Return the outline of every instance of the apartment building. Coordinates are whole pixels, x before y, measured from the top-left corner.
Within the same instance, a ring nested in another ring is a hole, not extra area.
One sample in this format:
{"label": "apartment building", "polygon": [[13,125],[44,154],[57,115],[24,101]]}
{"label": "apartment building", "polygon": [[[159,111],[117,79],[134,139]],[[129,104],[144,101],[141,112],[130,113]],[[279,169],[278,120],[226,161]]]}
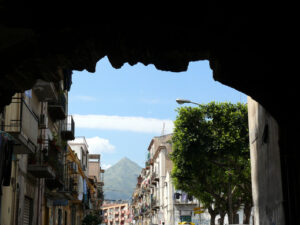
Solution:
{"label": "apartment building", "polygon": [[74,150],[69,145],[68,149],[67,160],[67,172],[69,176],[67,181],[70,188],[71,193],[71,197],[68,203],[64,208],[69,216],[64,222],[70,221],[70,224],[73,225],[81,224],[82,221],[86,215],[91,214],[96,214],[100,215],[100,207],[103,200],[98,194],[98,187],[94,181],[90,179],[86,176],[82,166],[82,162],[78,157]]}
{"label": "apartment building", "polygon": [[1,130],[12,139],[14,143],[11,161],[11,177],[9,186],[2,187],[1,212],[1,224],[42,224],[43,220],[42,215],[45,210],[46,203],[54,200],[57,196],[57,190],[64,186],[63,173],[64,153],[66,149],[66,142],[74,137],[74,122],[71,116],[68,116],[68,93],[71,84],[70,80],[72,75],[69,71],[57,70],[62,80],[54,83],[38,80],[33,88],[22,93],[15,94],[12,99],[11,104],[5,107],[2,119]]}
{"label": "apartment building", "polygon": [[103,175],[105,171],[101,168],[101,160],[100,162],[101,155],[99,154],[89,154],[88,168],[88,177],[91,183],[92,183],[96,186],[97,192],[97,199],[99,199],[99,201],[94,201],[94,205],[95,204],[93,208],[101,209],[101,204],[102,206],[104,196],[103,195],[104,177]]}
{"label": "apartment building", "polygon": [[148,148],[148,157],[143,170],[137,179],[137,185],[133,195],[132,203],[133,217],[136,224],[150,225],[157,224],[177,224],[182,221],[196,221],[198,216],[194,214],[194,208],[198,206],[199,202],[194,198],[179,190],[175,190],[170,174],[173,166],[169,156],[172,151],[172,146],[170,141],[172,136],[171,134],[152,138]]}
{"label": "apartment building", "polygon": [[116,204],[112,203],[114,204],[105,204],[102,206],[102,210],[104,218],[104,223],[108,225],[127,225],[131,224],[132,220],[131,213],[131,208],[130,208],[128,203],[124,203]]}
{"label": "apartment building", "polygon": [[104,184],[104,179],[103,175],[105,171],[101,168],[100,157],[102,156],[99,154],[89,154],[88,169],[89,167],[88,174],[89,178],[94,177],[96,180],[96,182],[101,183],[102,187]]}
{"label": "apartment building", "polygon": [[94,210],[94,201],[98,201],[97,194],[97,185],[88,178],[88,145],[84,146],[84,155],[75,154],[76,146],[73,151],[67,143],[75,138],[75,124],[72,116],[68,114],[68,94],[71,84],[71,71],[57,70],[62,80],[55,82],[49,82],[38,80],[33,88],[22,93],[18,93],[14,95],[11,102],[0,115],[0,146],[1,150],[0,165],[1,182],[0,201],[0,225],[7,225],[34,225],[48,224],[55,225],[68,224],[79,225],[86,214]]}
{"label": "apartment building", "polygon": [[86,140],[85,137],[77,137],[73,140],[68,142],[68,143],[79,159],[81,163],[83,171],[88,178],[89,172],[89,156],[88,145]]}
{"label": "apartment building", "polygon": [[[142,225],[154,225],[158,224],[175,225],[183,221],[192,222],[196,224],[210,224],[210,215],[207,210],[203,210],[204,212],[200,214],[195,214],[195,211],[200,211],[196,209],[202,206],[200,201],[180,190],[176,190],[172,182],[171,173],[173,165],[169,155],[172,151],[172,146],[171,142],[172,134],[152,138],[148,148],[148,153],[145,165],[137,179],[137,184],[132,196],[132,204],[133,220],[135,224]],[[234,216],[234,220],[235,224],[240,224],[243,220],[243,207]],[[226,215],[224,220],[224,224],[228,224],[228,216]],[[220,216],[217,216],[215,222],[217,225]],[[253,220],[251,217],[250,223],[251,225]]]}

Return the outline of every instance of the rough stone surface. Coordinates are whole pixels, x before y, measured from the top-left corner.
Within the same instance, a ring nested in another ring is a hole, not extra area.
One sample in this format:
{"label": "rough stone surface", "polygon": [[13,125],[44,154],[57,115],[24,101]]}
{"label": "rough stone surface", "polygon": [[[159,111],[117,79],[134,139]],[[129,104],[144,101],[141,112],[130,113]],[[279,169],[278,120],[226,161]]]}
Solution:
{"label": "rough stone surface", "polygon": [[251,160],[252,190],[254,209],[254,214],[255,224],[273,225],[274,224],[285,224],[283,191],[281,177],[282,177],[281,170],[280,150],[278,141],[279,131],[277,122],[266,112],[264,108],[248,96],[248,98],[249,129]]}
{"label": "rough stone surface", "polygon": [[[148,9],[142,8],[127,11],[120,14],[115,12],[113,7],[100,9],[88,4],[82,5],[81,11],[76,11],[75,7],[66,8],[62,6],[56,8],[55,4],[49,6],[50,12],[44,10],[44,5],[25,5],[11,4],[4,1],[0,10],[0,40],[1,84],[0,89],[1,105],[9,103],[11,95],[15,92],[31,88],[38,77],[47,80],[57,79],[56,71],[58,67],[74,70],[85,70],[95,72],[96,63],[103,57],[107,55],[112,66],[118,70],[125,63],[132,65],[140,62],[146,65],[154,64],[157,69],[177,72],[186,70],[190,61],[209,59],[214,79],[243,92],[251,96],[259,102],[278,119],[286,119],[285,113],[273,108],[275,94],[277,98],[284,99],[281,91],[289,83],[277,76],[285,73],[287,66],[284,61],[290,40],[286,36],[287,29],[277,10],[282,10],[282,5],[277,6],[263,5],[250,7],[225,4],[203,3],[196,8],[187,8],[183,5],[173,10],[169,9],[171,15],[160,16],[165,12],[157,7]],[[286,92],[284,97],[293,96],[293,88],[290,88],[290,93]],[[190,12],[186,17],[181,13],[186,11]],[[116,18],[126,16],[126,20]],[[83,10],[90,13],[83,14]],[[107,20],[106,15],[111,15]],[[48,22],[51,17],[51,23]]]}
{"label": "rough stone surface", "polygon": [[[299,129],[299,117],[295,108],[298,98],[297,64],[293,57],[298,41],[296,33],[298,25],[290,4],[281,2],[250,4],[207,1],[197,2],[197,5],[188,7],[183,3],[169,5],[165,8],[161,5],[150,4],[146,6],[130,5],[127,1],[125,6],[113,1],[114,6],[97,5],[87,2],[81,2],[77,8],[75,3],[63,5],[64,1],[56,2],[9,1],[0,0],[0,108],[9,103],[13,94],[31,88],[38,78],[50,81],[59,79],[58,68],[62,69],[95,71],[97,61],[106,56],[115,69],[121,68],[124,63],[132,65],[140,62],[146,65],[154,64],[157,69],[177,72],[187,70],[189,62],[199,60],[209,60],[215,80],[234,88],[250,96],[262,105],[266,111],[275,118],[279,127],[280,153],[282,168],[284,208],[287,224],[298,224],[298,212],[300,208],[300,167],[296,156],[298,148]],[[122,7],[122,11],[116,10],[116,6]]]}

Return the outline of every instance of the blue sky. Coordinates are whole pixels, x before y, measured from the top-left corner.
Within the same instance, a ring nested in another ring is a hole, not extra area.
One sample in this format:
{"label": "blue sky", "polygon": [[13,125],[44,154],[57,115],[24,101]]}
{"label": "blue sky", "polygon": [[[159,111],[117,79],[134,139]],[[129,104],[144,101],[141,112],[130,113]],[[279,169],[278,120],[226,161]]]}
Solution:
{"label": "blue sky", "polygon": [[165,125],[165,134],[170,133],[172,129],[172,123],[176,118],[177,114],[175,110],[179,105],[174,101],[178,98],[188,99],[195,102],[202,103],[207,103],[212,101],[223,102],[225,101],[234,103],[238,102],[242,102],[246,103],[247,99],[245,95],[233,89],[213,80],[212,73],[208,61],[191,62],[187,71],[178,73],[167,72],[158,70],[152,65],[145,66],[141,63],[134,66],[126,64],[120,69],[114,69],[110,64],[107,58],[104,58],[97,63],[96,73],[89,73],[86,71],[73,71],[73,83],[69,95],[69,114],[74,115],[75,123],[75,136],[86,136],[90,149],[90,153],[101,153],[101,162],[106,168],[114,164],[125,156],[134,161],[141,166],[144,166],[148,146],[153,137],[161,135],[164,123]]}

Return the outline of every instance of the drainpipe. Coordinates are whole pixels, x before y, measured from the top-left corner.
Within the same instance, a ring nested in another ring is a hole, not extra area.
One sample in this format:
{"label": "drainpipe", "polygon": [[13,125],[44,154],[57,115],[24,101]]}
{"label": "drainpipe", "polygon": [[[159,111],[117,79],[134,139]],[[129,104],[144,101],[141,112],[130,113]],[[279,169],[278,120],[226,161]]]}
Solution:
{"label": "drainpipe", "polygon": [[38,191],[37,202],[37,206],[36,221],[36,225],[39,225],[39,220],[40,212],[39,214],[40,210],[40,178],[38,178]]}
{"label": "drainpipe", "polygon": [[[41,180],[42,179],[38,178],[38,191],[37,202],[36,219],[36,224],[39,225],[41,213],[40,214],[42,202],[41,201],[42,198],[40,198],[41,192]],[[38,158],[40,164],[41,163],[42,163],[43,158],[41,150],[42,149],[41,146],[43,144],[38,144],[39,146],[38,150],[37,150],[40,155]],[[41,105],[40,112],[42,114],[44,114],[44,111],[45,103],[43,102],[42,101],[40,107]],[[41,136],[44,136],[45,134],[43,130],[40,131]]]}

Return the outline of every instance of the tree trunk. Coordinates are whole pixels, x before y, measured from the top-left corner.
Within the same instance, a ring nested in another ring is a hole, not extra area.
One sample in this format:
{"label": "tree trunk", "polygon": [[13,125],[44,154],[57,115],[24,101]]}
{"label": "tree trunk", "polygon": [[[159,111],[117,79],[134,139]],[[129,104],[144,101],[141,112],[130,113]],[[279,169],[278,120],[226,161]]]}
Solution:
{"label": "tree trunk", "polygon": [[220,221],[219,225],[224,225],[224,219],[226,214],[223,212],[221,212],[220,215]]}
{"label": "tree trunk", "polygon": [[233,215],[232,201],[232,197],[231,182],[231,176],[229,176],[228,189],[228,210],[229,208],[228,214],[228,218],[229,224],[233,224],[233,217],[234,213]]}
{"label": "tree trunk", "polygon": [[248,224],[250,223],[251,211],[251,206],[249,205],[245,205],[244,209],[244,213],[243,224]]}
{"label": "tree trunk", "polygon": [[211,206],[209,208],[208,206],[208,211],[210,215],[211,219],[210,217],[210,225],[215,225],[215,218],[217,214],[215,211],[216,210],[213,210]]}
{"label": "tree trunk", "polygon": [[210,219],[210,225],[215,225],[215,220],[216,214],[212,213],[214,214],[210,214],[211,218]]}

